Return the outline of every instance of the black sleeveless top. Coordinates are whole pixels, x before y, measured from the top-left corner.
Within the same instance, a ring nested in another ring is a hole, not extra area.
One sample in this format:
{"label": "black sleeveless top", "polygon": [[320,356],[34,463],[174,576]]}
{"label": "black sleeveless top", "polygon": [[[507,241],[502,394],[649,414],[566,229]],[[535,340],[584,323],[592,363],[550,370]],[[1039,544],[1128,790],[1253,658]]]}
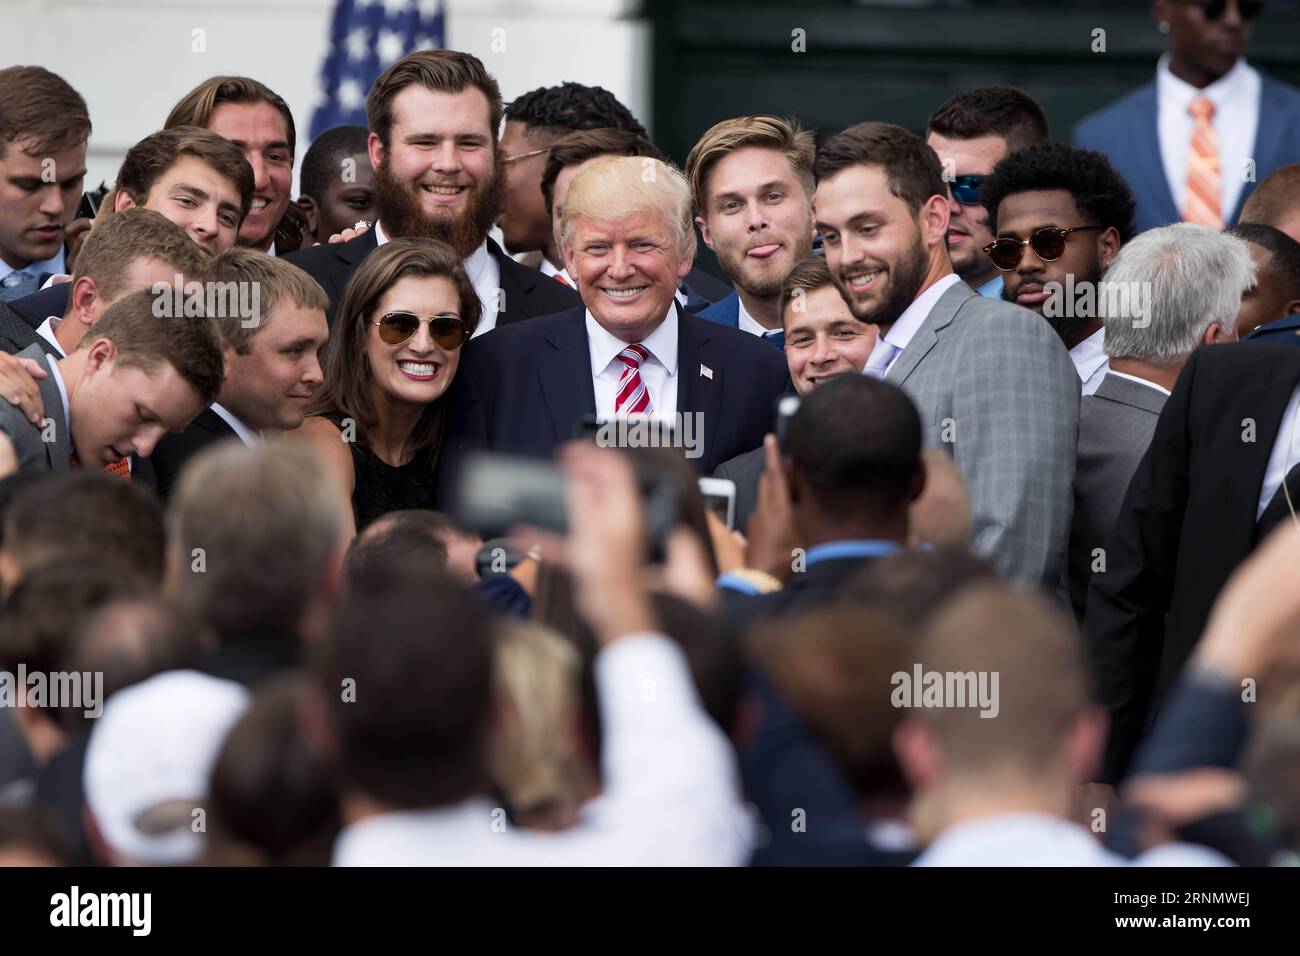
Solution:
{"label": "black sleeveless top", "polygon": [[[361,446],[356,440],[347,443],[350,447],[354,469],[355,485],[351,500],[357,532],[361,532],[368,524],[388,512],[407,509],[434,509],[436,486],[431,464],[431,456],[427,450],[419,454],[405,465],[395,467],[383,461],[371,449]],[[338,410],[324,415],[343,432],[346,415]]]}

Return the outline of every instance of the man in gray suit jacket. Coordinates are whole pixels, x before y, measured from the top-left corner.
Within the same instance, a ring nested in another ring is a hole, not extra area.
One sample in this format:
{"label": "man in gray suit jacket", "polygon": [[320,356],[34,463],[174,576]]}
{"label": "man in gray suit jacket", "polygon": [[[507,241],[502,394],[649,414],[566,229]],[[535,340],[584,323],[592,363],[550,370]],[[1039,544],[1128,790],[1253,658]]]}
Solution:
{"label": "man in gray suit jacket", "polygon": [[1065,583],[1075,615],[1082,622],[1092,575],[1106,568],[1106,546],[1134,473],[1150,445],[1160,413],[1183,366],[1197,346],[1235,340],[1237,311],[1243,292],[1251,286],[1254,270],[1244,241],[1199,225],[1178,224],[1145,232],[1122,248],[1106,272],[1105,285],[1114,290],[1137,290],[1137,295],[1099,295],[1110,369],[1095,393],[1082,399],[1074,491],[1074,506]]}
{"label": "man in gray suit jacket", "polygon": [[68,471],[72,444],[60,388],[52,371],[52,359],[46,355],[46,348],[38,343],[27,347],[17,354],[18,358],[34,360],[47,375],[37,381],[46,419],[39,425],[33,425],[22,411],[7,400],[0,400],[0,431],[8,437],[12,444],[20,471],[42,470],[51,471]]}
{"label": "man in gray suit jacket", "polygon": [[921,412],[926,445],[947,450],[961,470],[970,489],[974,553],[989,560],[1011,580],[1056,589],[1063,566],[1068,534],[1079,406],[1079,380],[1065,347],[1047,323],[1026,308],[978,296],[953,273],[946,245],[949,212],[948,191],[937,156],[920,138],[898,126],[863,122],[827,140],[818,152],[814,170],[818,180],[814,205],[829,267],[846,302],[859,320],[876,324],[882,332],[864,371],[898,385],[911,396]]}

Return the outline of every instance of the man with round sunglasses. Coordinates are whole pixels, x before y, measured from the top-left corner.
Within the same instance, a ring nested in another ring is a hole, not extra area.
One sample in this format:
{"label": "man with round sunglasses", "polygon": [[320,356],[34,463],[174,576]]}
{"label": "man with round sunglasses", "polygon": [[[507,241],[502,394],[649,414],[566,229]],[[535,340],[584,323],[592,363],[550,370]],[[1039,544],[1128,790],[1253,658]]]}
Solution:
{"label": "man with round sunglasses", "polygon": [[1102,275],[1123,244],[1134,235],[1134,201],[1125,181],[1101,154],[1054,142],[1028,148],[1002,160],[983,184],[984,197],[997,238],[983,250],[1004,276],[1003,298],[1038,313],[1049,323],[1069,350],[1086,396],[1094,393],[1108,370],[1100,305]]}
{"label": "man with round sunglasses", "polygon": [[966,284],[985,297],[999,299],[1003,286],[1003,277],[982,249],[995,238],[988,225],[988,214],[983,204],[982,183],[998,162],[1012,152],[1048,140],[1049,125],[1039,104],[1020,90],[1009,86],[989,86],[963,91],[948,99],[930,116],[926,141],[940,158],[950,188],[948,240],[949,255],[954,271]]}
{"label": "man with round sunglasses", "polygon": [[1167,37],[1168,51],[1159,59],[1154,80],[1081,121],[1074,131],[1074,145],[1105,153],[1131,186],[1137,198],[1137,231],[1183,220],[1219,228],[1238,222],[1243,203],[1262,179],[1300,155],[1300,91],[1249,67],[1243,56],[1253,20],[1265,9],[1262,0],[1154,0],[1151,7],[1156,27]]}

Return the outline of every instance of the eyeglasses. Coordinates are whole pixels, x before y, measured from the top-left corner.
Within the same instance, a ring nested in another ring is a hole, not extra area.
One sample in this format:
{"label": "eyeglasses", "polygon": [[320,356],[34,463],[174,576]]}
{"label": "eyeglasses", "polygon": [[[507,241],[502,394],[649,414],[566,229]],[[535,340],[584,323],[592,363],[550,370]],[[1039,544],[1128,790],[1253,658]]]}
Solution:
{"label": "eyeglasses", "polygon": [[[1223,16],[1227,8],[1227,0],[1180,0],[1185,4],[1199,6],[1207,20],[1214,21]],[[1264,5],[1263,0],[1236,0],[1236,5],[1242,20],[1251,20],[1261,13]]]}
{"label": "eyeglasses", "polygon": [[445,313],[423,318],[407,311],[395,311],[384,314],[372,324],[379,327],[379,337],[386,344],[395,346],[404,344],[417,334],[422,322],[428,322],[430,336],[439,347],[449,351],[457,351],[469,338],[469,331],[463,321],[456,315]]}
{"label": "eyeglasses", "polygon": [[985,175],[957,175],[951,185],[951,190],[954,201],[962,205],[979,205],[983,202],[981,188]]}
{"label": "eyeglasses", "polygon": [[1010,271],[1016,268],[1021,262],[1026,245],[1032,247],[1038,258],[1044,261],[1056,261],[1064,254],[1067,238],[1076,231],[1107,228],[1099,224],[1069,228],[1045,227],[1034,232],[1028,239],[1020,240],[1007,237],[1000,238],[983,247],[983,251],[989,256],[995,266],[1002,271]]}
{"label": "eyeglasses", "polygon": [[552,147],[547,147],[523,153],[515,154],[510,156],[502,157],[498,160],[499,164],[506,165],[549,152]]}

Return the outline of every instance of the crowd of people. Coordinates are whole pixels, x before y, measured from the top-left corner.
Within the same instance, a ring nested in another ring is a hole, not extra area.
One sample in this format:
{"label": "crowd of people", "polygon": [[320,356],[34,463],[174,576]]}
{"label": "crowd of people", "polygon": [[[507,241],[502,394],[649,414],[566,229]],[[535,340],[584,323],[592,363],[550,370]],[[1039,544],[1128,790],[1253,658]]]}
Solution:
{"label": "crowd of people", "polygon": [[[294,200],[295,119],[281,96],[255,78],[214,76],[181,97],[158,130],[129,148],[111,190],[83,190],[91,118],[79,93],[41,66],[0,69],[0,865],[1276,865],[1300,860],[1300,598],[1295,445],[1300,387],[1300,95],[1240,58],[1256,3],[1154,3],[1168,46],[1152,84],[1081,122],[1067,144],[1032,97],[1008,85],[959,90],[910,129],[871,120],[814,134],[791,116],[740,115],[704,131],[678,169],[607,90],[565,81],[506,101],[477,57],[448,49],[411,52],[381,72],[366,98],[367,127],[335,127],[311,141]],[[697,264],[700,241],[712,251],[725,282]]]}

